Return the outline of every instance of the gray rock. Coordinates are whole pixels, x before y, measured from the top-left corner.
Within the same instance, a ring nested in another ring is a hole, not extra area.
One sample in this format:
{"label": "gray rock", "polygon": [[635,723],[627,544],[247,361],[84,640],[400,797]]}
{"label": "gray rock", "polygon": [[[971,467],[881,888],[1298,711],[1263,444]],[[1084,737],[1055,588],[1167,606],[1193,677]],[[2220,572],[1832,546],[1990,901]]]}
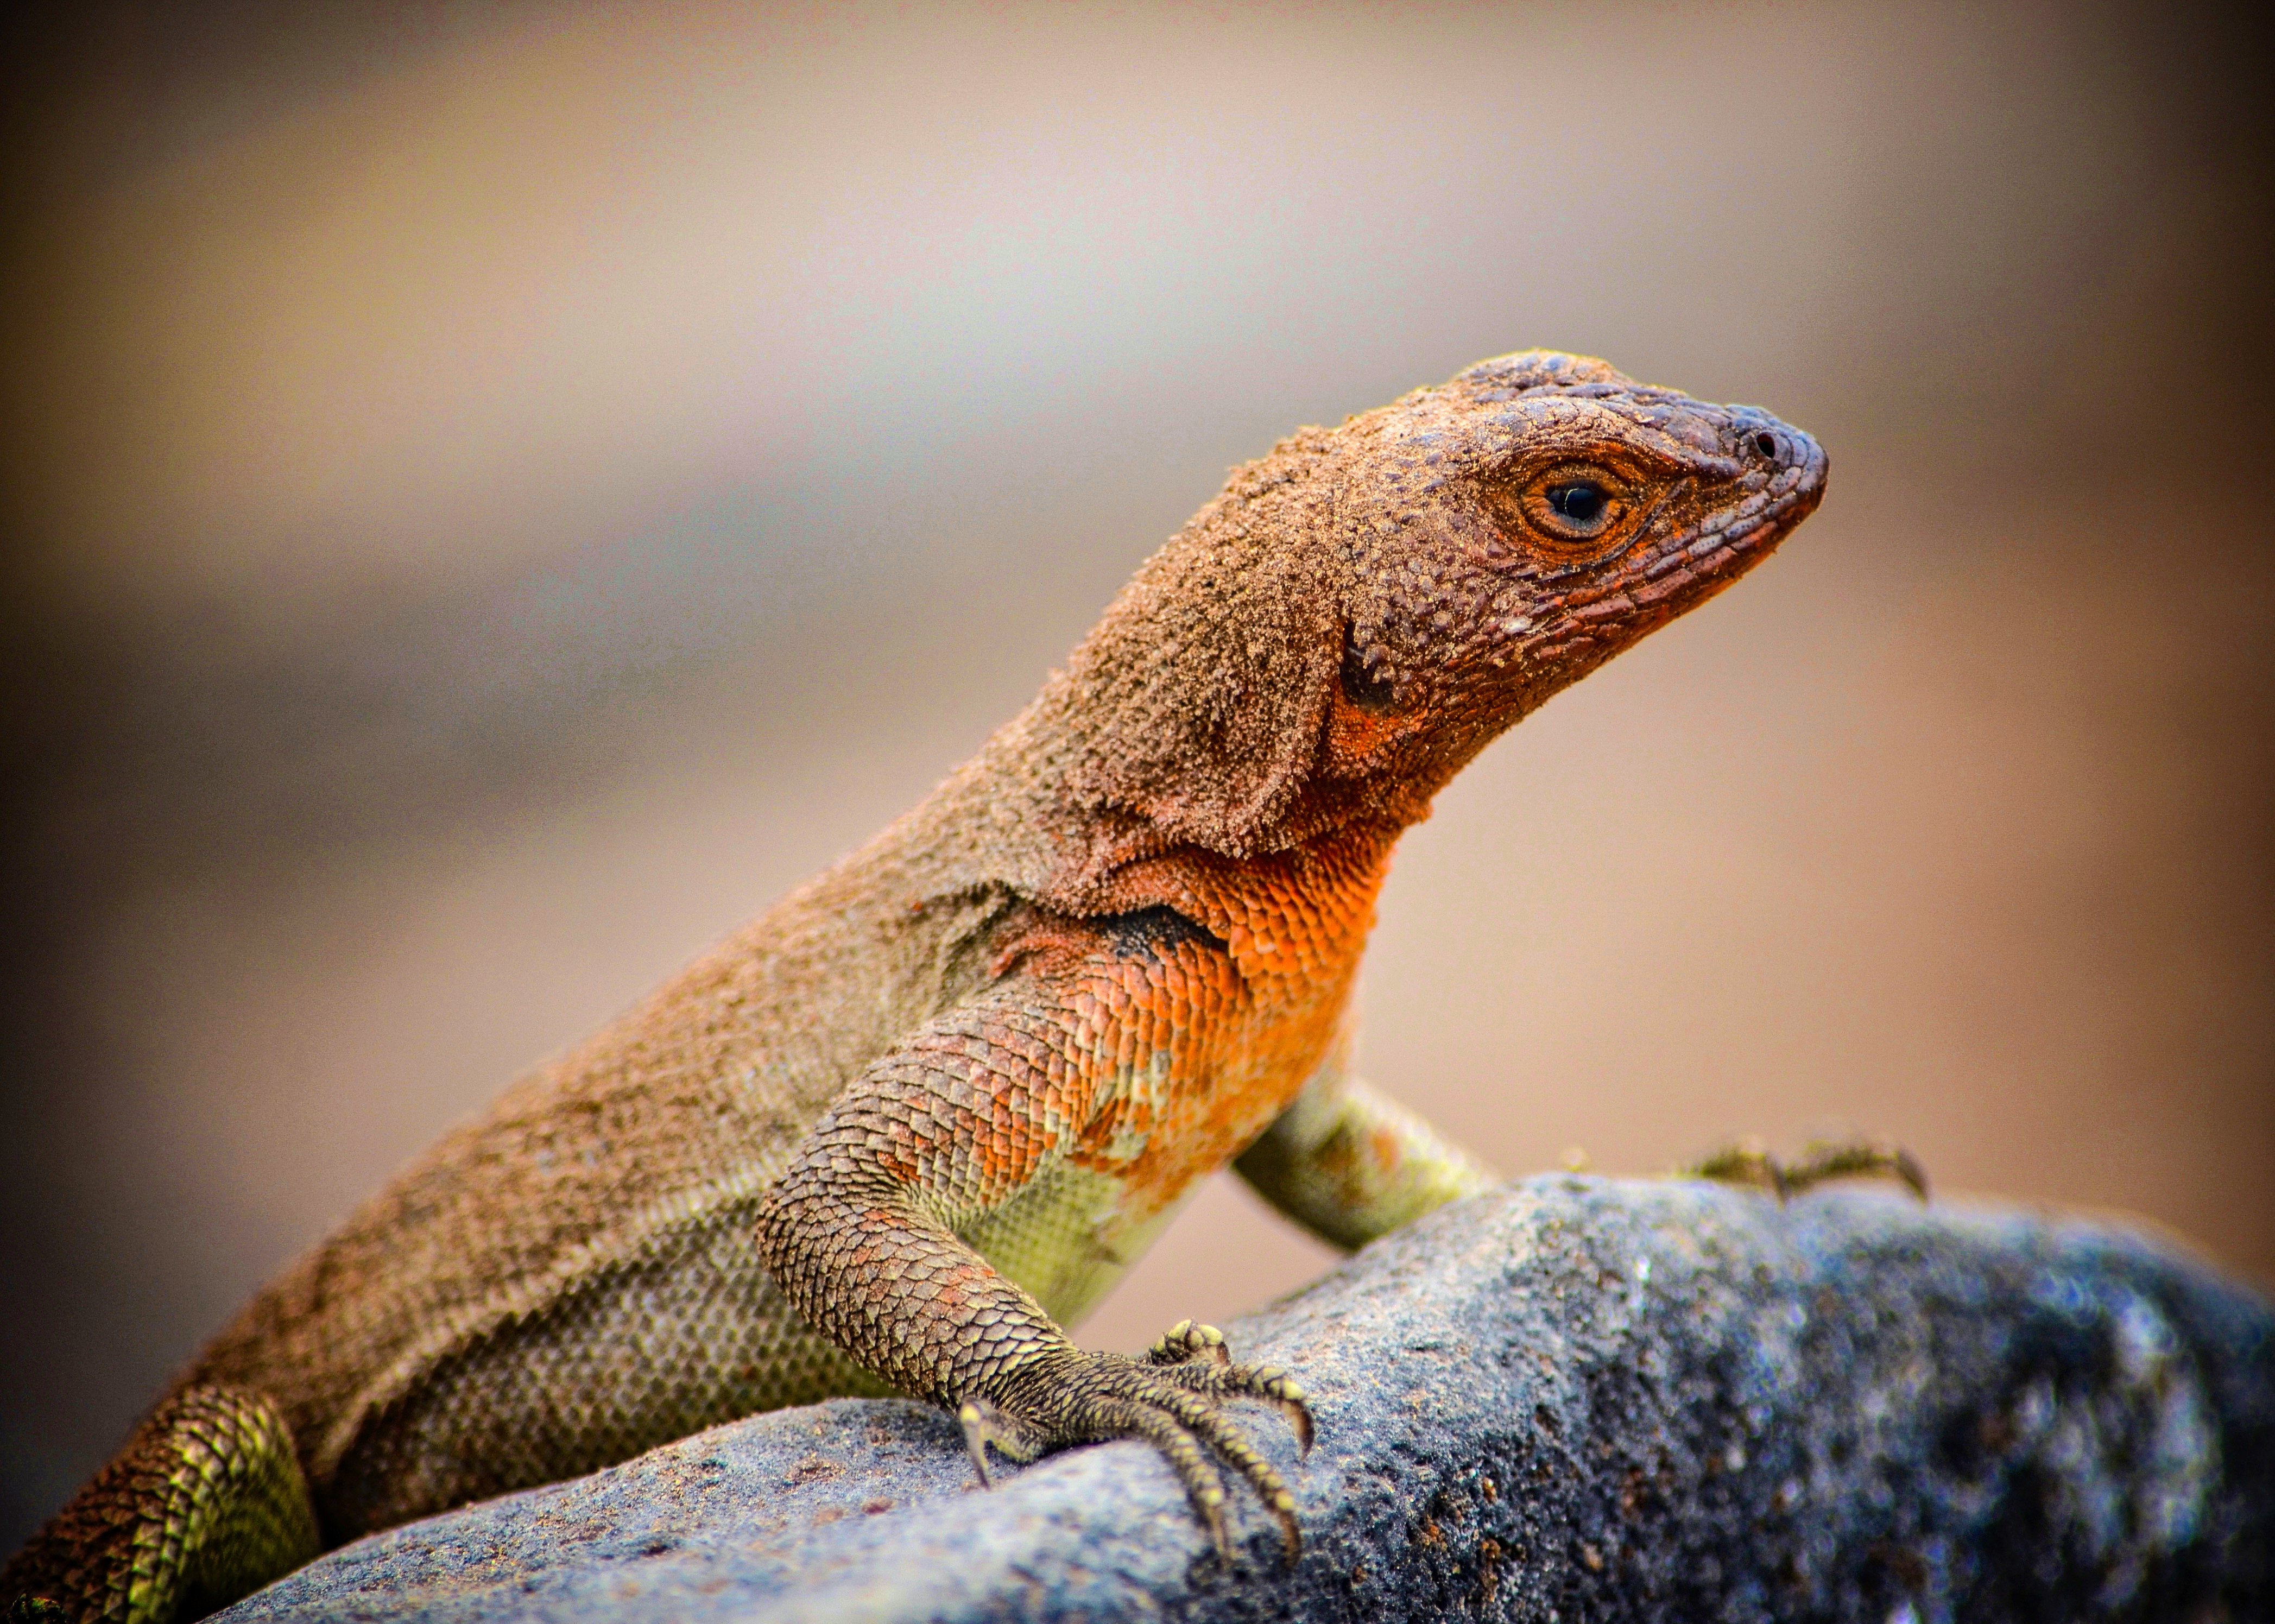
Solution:
{"label": "gray rock", "polygon": [[2127,1231],[1851,1192],[1811,1196],[1789,1206],[1705,1185],[1543,1177],[1449,1208],[1372,1247],[1299,1295],[1226,1330],[1240,1356],[1289,1365],[1314,1391],[1320,1439],[1304,1462],[1274,1411],[1255,1411],[1253,1434],[1297,1488],[1308,1546],[1291,1569],[1252,1499],[1240,1502],[1236,1566],[1221,1567],[1165,1465],[1136,1442],[1064,1452],[979,1492],[951,1420],[913,1402],[842,1401],[715,1429],[590,1478],[481,1504],[350,1545],[238,1605],[231,1624],[283,1619],[810,1620],[1408,1619],[2249,1620],[2275,1613],[2275,1306],[2186,1256]]}

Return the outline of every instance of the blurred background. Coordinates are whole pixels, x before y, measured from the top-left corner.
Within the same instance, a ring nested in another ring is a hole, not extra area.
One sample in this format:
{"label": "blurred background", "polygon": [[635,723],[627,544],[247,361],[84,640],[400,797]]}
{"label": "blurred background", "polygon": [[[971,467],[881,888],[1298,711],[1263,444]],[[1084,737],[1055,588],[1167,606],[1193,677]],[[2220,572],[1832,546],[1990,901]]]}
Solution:
{"label": "blurred background", "polygon": [[[1024,700],[1130,570],[1245,457],[1494,352],[1552,344],[1717,399],[1758,402],[1820,436],[1835,470],[1822,513],[1745,584],[1560,699],[1471,767],[1403,847],[1366,970],[1365,1069],[1509,1171],[1582,1147],[1606,1171],[1654,1171],[1745,1132],[1784,1146],[1844,1123],[1908,1143],[1949,1192],[2143,1214],[2259,1280],[2275,1280],[2275,549],[2269,515],[2267,60],[2244,18],[2162,6],[809,7],[99,0],[10,22],[0,427],[5,1087],[0,1117],[0,1544],[10,1548],[112,1449],[162,1381],[249,1292],[440,1131],[906,807]],[[1183,1315],[1225,1318],[1313,1275],[1328,1257],[1220,1179],[1087,1326],[1086,1341],[1133,1348]]]}

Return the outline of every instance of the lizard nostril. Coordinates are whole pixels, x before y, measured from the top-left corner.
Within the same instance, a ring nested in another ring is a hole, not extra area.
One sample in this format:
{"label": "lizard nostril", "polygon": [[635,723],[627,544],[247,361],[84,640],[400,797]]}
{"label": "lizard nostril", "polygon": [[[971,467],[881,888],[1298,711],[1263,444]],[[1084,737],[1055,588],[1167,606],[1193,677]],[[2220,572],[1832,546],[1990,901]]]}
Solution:
{"label": "lizard nostril", "polygon": [[1765,430],[1754,435],[1754,446],[1764,457],[1775,458],[1779,457],[1781,449],[1778,437]]}

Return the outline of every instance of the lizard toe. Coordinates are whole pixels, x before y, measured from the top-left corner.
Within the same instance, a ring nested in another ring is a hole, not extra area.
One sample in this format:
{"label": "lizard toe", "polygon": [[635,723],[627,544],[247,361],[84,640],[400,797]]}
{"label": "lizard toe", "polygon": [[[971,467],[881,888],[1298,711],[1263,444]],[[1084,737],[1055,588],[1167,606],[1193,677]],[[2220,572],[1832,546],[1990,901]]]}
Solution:
{"label": "lizard toe", "polygon": [[1171,1367],[1205,1360],[1220,1366],[1230,1365],[1231,1358],[1221,1333],[1214,1327],[1187,1319],[1168,1329],[1153,1346],[1145,1356],[1145,1363],[1156,1366]]}
{"label": "lizard toe", "polygon": [[1276,1522],[1289,1560],[1301,1552],[1295,1496],[1283,1478],[1222,1409],[1223,1400],[1236,1397],[1266,1397],[1301,1415],[1298,1434],[1308,1441],[1309,1420],[1301,1389],[1281,1371],[1215,1363],[1221,1334],[1187,1324],[1163,1339],[1170,1356],[1183,1362],[1165,1363],[1073,1349],[1020,1367],[985,1398],[969,1395],[958,1406],[976,1462],[1001,1436],[1037,1440],[1043,1448],[1135,1436],[1153,1444],[1175,1472],[1220,1552],[1229,1561],[1225,1481],[1215,1462],[1221,1461],[1250,1486]]}
{"label": "lizard toe", "polygon": [[1294,1514],[1295,1496],[1282,1477],[1209,1396],[1181,1387],[1160,1401],[1182,1425],[1206,1443],[1246,1480],[1279,1525],[1287,1558],[1292,1561],[1301,1553],[1301,1531]]}
{"label": "lizard toe", "polygon": [[1798,1160],[1786,1161],[1768,1152],[1757,1139],[1749,1138],[1720,1148],[1700,1161],[1677,1170],[1676,1175],[1757,1187],[1773,1196],[1781,1204],[1820,1183],[1848,1177],[1888,1178],[1901,1183],[1924,1203],[1929,1198],[1928,1181],[1923,1164],[1905,1148],[1863,1139],[1811,1142]]}
{"label": "lizard toe", "polygon": [[1138,1398],[1117,1396],[1097,1401],[1092,1408],[1092,1424],[1097,1430],[1096,1441],[1130,1436],[1145,1438],[1163,1455],[1177,1475],[1223,1561],[1229,1565],[1231,1553],[1225,1514],[1226,1494],[1221,1477],[1193,1430],[1180,1419]]}
{"label": "lizard toe", "polygon": [[1032,1428],[983,1397],[967,1398],[957,1406],[957,1416],[964,1433],[968,1451],[983,1485],[993,1487],[993,1479],[986,1462],[986,1452],[991,1446],[1006,1458],[1021,1463],[1033,1460],[1041,1453],[1046,1442]]}
{"label": "lizard toe", "polygon": [[1316,1438],[1315,1422],[1309,1406],[1309,1394],[1289,1372],[1274,1365],[1249,1366],[1228,1359],[1221,1364],[1186,1364],[1168,1366],[1163,1372],[1184,1389],[1220,1399],[1254,1399],[1276,1405],[1287,1417],[1295,1432],[1301,1453],[1308,1456]]}

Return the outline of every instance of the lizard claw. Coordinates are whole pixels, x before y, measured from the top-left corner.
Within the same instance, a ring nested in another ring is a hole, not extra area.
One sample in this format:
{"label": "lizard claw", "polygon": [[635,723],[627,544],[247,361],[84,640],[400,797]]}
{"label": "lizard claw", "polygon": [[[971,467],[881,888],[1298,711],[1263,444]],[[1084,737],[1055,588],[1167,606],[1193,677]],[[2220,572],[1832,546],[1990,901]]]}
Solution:
{"label": "lizard claw", "polygon": [[1206,1358],[1221,1366],[1228,1366],[1232,1360],[1221,1333],[1214,1327],[1188,1319],[1181,1321],[1159,1338],[1145,1357],[1147,1363],[1156,1366],[1174,1366]]}
{"label": "lizard claw", "polygon": [[1032,1461],[1040,1453],[1041,1443],[1032,1430],[984,1398],[965,1398],[957,1407],[957,1418],[962,1425],[969,1453],[983,1486],[992,1489],[994,1481],[986,1462],[986,1449],[991,1446],[1008,1459],[1018,1463]]}
{"label": "lizard claw", "polygon": [[1217,1398],[1252,1398],[1275,1404],[1288,1418],[1302,1455],[1308,1456],[1315,1440],[1316,1428],[1309,1406],[1307,1391],[1283,1370],[1270,1366],[1251,1367],[1228,1363],[1221,1370],[1210,1367],[1179,1367],[1170,1373],[1181,1386]]}
{"label": "lizard claw", "polygon": [[1219,1397],[1256,1397],[1279,1405],[1296,1433],[1300,1452],[1307,1457],[1315,1439],[1315,1425],[1308,1407],[1308,1394],[1285,1371],[1276,1367],[1235,1366],[1221,1332],[1213,1326],[1187,1320],[1179,1322],[1156,1341],[1145,1358],[1149,1365],[1175,1369],[1199,1365],[1201,1369],[1180,1377],[1181,1385]]}
{"label": "lizard claw", "polygon": [[1069,1348],[1009,1371],[987,1400],[967,1398],[958,1409],[976,1463],[1001,1431],[1012,1430],[1045,1447],[1128,1437],[1143,1438],[1155,1446],[1181,1479],[1198,1515],[1228,1565],[1231,1559],[1223,1480],[1212,1455],[1231,1467],[1249,1484],[1279,1526],[1284,1551],[1292,1562],[1303,1547],[1294,1495],[1281,1475],[1223,1412],[1224,1400],[1258,1398],[1277,1404],[1289,1415],[1307,1453],[1314,1433],[1305,1392],[1284,1370],[1236,1364],[1215,1329],[1187,1321],[1170,1330],[1143,1359]]}
{"label": "lizard claw", "polygon": [[[1217,1398],[1252,1398],[1276,1404],[1287,1416],[1296,1434],[1301,1454],[1307,1457],[1315,1441],[1315,1424],[1308,1405],[1308,1392],[1291,1376],[1280,1367],[1236,1365],[1226,1348],[1221,1332],[1187,1321],[1171,1329],[1149,1353],[1146,1359],[1186,1389]],[[1206,1352],[1176,1352],[1186,1342],[1199,1344],[1206,1338]]]}

